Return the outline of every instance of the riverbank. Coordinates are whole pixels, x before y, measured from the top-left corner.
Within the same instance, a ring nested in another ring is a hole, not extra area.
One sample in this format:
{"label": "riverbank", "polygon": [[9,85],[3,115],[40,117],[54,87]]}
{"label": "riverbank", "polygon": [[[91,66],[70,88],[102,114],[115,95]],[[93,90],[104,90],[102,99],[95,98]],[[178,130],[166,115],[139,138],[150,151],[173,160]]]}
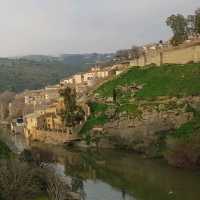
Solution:
{"label": "riverbank", "polygon": [[163,65],[159,67],[153,66],[147,66],[143,69],[139,68],[132,68],[128,71],[102,85],[94,92],[93,97],[89,103],[91,110],[91,115],[80,132],[87,143],[94,143],[100,148],[110,147],[118,149],[132,150],[132,151],[143,154],[148,157],[161,157],[166,159],[170,165],[182,168],[200,168],[200,153],[199,149],[200,145],[199,135],[200,131],[200,97],[199,93],[200,89],[200,81],[199,77],[200,71],[200,64],[188,64],[184,65]]}
{"label": "riverbank", "polygon": [[123,200],[124,198],[128,200],[137,200],[141,199],[145,200],[149,200],[149,194],[152,194],[150,199],[157,200],[170,200],[168,199],[185,200],[191,199],[194,200],[198,200],[199,194],[200,196],[198,187],[200,174],[196,171],[179,169],[171,167],[162,160],[145,159],[143,156],[135,154],[131,152],[107,149],[102,149],[98,151],[95,149],[82,149],[74,148],[67,149],[62,146],[44,145],[39,143],[32,146],[31,151],[39,155],[41,160],[47,161],[57,166],[60,171],[72,179],[73,185],[73,189],[79,191],[83,198],[81,199],[90,200],[98,199],[100,197],[107,200]]}
{"label": "riverbank", "polygon": [[[52,167],[43,165],[43,161],[37,159],[33,159],[32,155],[28,149],[26,149],[27,145],[25,140],[19,135],[6,135],[5,132],[1,133],[0,148],[0,199],[2,200],[13,199],[9,196],[14,196],[18,199],[27,200],[25,199],[40,200],[47,200],[51,198],[58,194],[64,198],[64,196],[72,200],[79,200],[79,196],[71,191],[69,183],[64,181],[57,173]],[[13,182],[9,181],[15,179],[16,176],[21,178]],[[10,148],[5,144],[6,143],[13,147]],[[15,187],[17,187],[18,191],[14,190]],[[54,187],[58,189],[55,192]],[[23,181],[23,186],[21,185]],[[10,150],[13,149],[14,151]]]}
{"label": "riverbank", "polygon": [[[187,199],[197,200],[200,194],[198,187],[199,179],[200,175],[197,171],[178,169],[171,167],[161,159],[147,159],[140,155],[131,152],[107,149],[102,149],[98,151],[95,149],[64,148],[66,147],[61,145],[60,146],[38,143],[36,142],[31,145],[28,151],[33,155],[34,160],[38,163],[45,162],[43,163],[48,163],[56,168],[58,174],[65,177],[69,177],[72,182],[72,188],[74,192],[78,192],[85,200],[94,200],[101,196],[103,199],[110,200],[117,200],[115,199],[123,200],[124,194],[127,200],[139,200],[137,199],[149,200],[149,194],[151,194],[153,200],[167,200],[175,198],[177,200],[189,200]],[[41,196],[35,200],[47,200],[45,196]]]}

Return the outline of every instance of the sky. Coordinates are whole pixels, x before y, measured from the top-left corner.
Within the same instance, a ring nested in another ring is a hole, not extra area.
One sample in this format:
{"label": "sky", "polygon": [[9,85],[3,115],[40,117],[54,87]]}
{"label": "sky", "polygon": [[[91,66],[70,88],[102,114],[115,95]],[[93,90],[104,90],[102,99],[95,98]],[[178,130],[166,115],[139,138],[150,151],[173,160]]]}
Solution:
{"label": "sky", "polygon": [[11,56],[17,56],[35,54],[57,55],[67,53],[90,53],[97,52],[102,53],[113,52],[120,49],[127,49],[134,45],[140,45],[152,42],[156,42],[162,39],[166,40],[171,37],[171,31],[165,24],[166,18],[172,14],[181,13],[187,15],[193,13],[195,9],[200,7],[200,0],[0,0],[0,57]]}

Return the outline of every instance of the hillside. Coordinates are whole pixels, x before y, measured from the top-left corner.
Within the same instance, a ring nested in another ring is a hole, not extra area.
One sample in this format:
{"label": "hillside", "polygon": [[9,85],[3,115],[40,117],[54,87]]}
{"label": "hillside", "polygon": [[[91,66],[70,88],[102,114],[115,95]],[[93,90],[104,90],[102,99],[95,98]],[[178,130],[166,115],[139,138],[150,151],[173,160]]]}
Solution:
{"label": "hillside", "polygon": [[[95,96],[99,96],[96,103],[92,103],[91,108],[94,113],[102,112],[102,115],[94,118],[90,118],[84,129],[88,131],[88,129],[97,124],[103,124],[107,121],[105,116],[105,112],[111,108],[115,109],[117,108],[118,112],[127,112],[131,115],[139,115],[138,107],[141,103],[154,105],[158,103],[156,103],[156,99],[160,97],[164,97],[168,98],[173,97],[186,97],[192,95],[200,95],[200,64],[192,64],[188,65],[164,65],[160,67],[152,67],[145,69],[137,68],[133,68],[110,81],[107,82],[98,88],[95,92]],[[113,96],[113,91],[116,90],[117,100],[116,104],[107,106],[106,99]],[[134,85],[142,88],[134,91],[129,87],[134,86]]]}
{"label": "hillside", "polygon": [[16,92],[20,92],[26,89],[38,89],[50,84],[55,84],[59,82],[59,80],[68,76],[88,69],[92,65],[93,65],[97,62],[105,61],[110,59],[111,54],[85,54],[81,55],[77,54],[68,54],[58,57],[47,56],[39,55],[35,55],[25,56],[21,58],[0,58],[0,92],[7,90]]}
{"label": "hillside", "polygon": [[160,67],[152,67],[147,69],[133,68],[128,71],[128,72],[113,80],[108,82],[99,88],[96,92],[103,96],[112,96],[113,92],[113,89],[119,86],[131,85],[131,84],[135,83],[139,85],[143,85],[143,88],[136,94],[137,100],[142,98],[146,99],[155,97],[160,96],[177,96],[200,95],[200,64],[189,64],[187,65],[164,65]]}
{"label": "hillside", "polygon": [[103,146],[108,143],[112,146],[125,149],[133,150],[137,152],[144,153],[149,156],[158,157],[165,157],[170,164],[180,167],[192,167],[196,166],[200,167],[199,159],[200,159],[200,104],[200,64],[188,64],[186,65],[164,65],[160,67],[156,67],[152,66],[145,69],[137,68],[132,68],[128,71],[100,86],[95,92],[93,100],[90,103],[92,114],[81,131],[81,132],[87,140],[94,139],[91,134],[94,127],[103,127],[108,136],[101,136],[104,141]]}

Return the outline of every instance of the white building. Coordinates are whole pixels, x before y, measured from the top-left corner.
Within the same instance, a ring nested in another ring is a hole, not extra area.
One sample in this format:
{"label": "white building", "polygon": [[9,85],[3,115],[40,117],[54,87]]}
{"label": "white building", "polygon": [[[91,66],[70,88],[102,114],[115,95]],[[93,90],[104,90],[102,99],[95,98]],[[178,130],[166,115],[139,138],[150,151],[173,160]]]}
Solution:
{"label": "white building", "polygon": [[82,74],[77,74],[73,76],[73,80],[74,82],[72,83],[76,84],[80,84],[84,81],[83,80]]}
{"label": "white building", "polygon": [[51,90],[59,90],[60,86],[59,84],[55,85],[52,85],[45,87],[45,90],[48,90],[46,91]]}
{"label": "white building", "polygon": [[123,73],[123,70],[117,70],[116,72],[116,76],[121,75],[119,74]]}
{"label": "white building", "polygon": [[62,85],[73,84],[73,82],[74,82],[72,77],[70,77],[65,79],[64,79],[60,81],[60,85]]}
{"label": "white building", "polygon": [[96,79],[96,73],[94,72],[86,72],[88,73],[84,73],[83,76],[83,81],[86,82],[90,80],[92,80]]}

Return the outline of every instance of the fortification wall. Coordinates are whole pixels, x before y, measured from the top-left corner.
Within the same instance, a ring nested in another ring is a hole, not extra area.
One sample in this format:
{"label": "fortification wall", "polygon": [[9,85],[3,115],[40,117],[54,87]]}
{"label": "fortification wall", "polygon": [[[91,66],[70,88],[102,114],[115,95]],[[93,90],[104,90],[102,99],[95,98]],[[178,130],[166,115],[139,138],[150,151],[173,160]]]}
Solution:
{"label": "fortification wall", "polygon": [[135,60],[130,62],[131,66],[143,66],[148,65],[153,63],[157,65],[164,64],[185,64],[192,61],[195,62],[200,62],[200,43],[196,43],[198,44],[190,45],[186,45],[170,49],[154,52],[154,54],[149,54],[141,56],[138,60]]}
{"label": "fortification wall", "polygon": [[194,46],[180,49],[176,49],[172,51],[169,51],[163,52],[163,62],[166,63],[170,63],[185,64],[191,61],[195,62],[199,62],[200,60],[200,45],[196,46]]}
{"label": "fortification wall", "polygon": [[45,130],[33,129],[30,134],[25,136],[31,141],[33,141],[35,140],[39,141],[43,143],[54,144],[61,144],[69,142],[80,139],[80,136],[78,134],[78,128],[77,130],[73,129],[74,130],[64,132],[60,131],[53,131]]}

